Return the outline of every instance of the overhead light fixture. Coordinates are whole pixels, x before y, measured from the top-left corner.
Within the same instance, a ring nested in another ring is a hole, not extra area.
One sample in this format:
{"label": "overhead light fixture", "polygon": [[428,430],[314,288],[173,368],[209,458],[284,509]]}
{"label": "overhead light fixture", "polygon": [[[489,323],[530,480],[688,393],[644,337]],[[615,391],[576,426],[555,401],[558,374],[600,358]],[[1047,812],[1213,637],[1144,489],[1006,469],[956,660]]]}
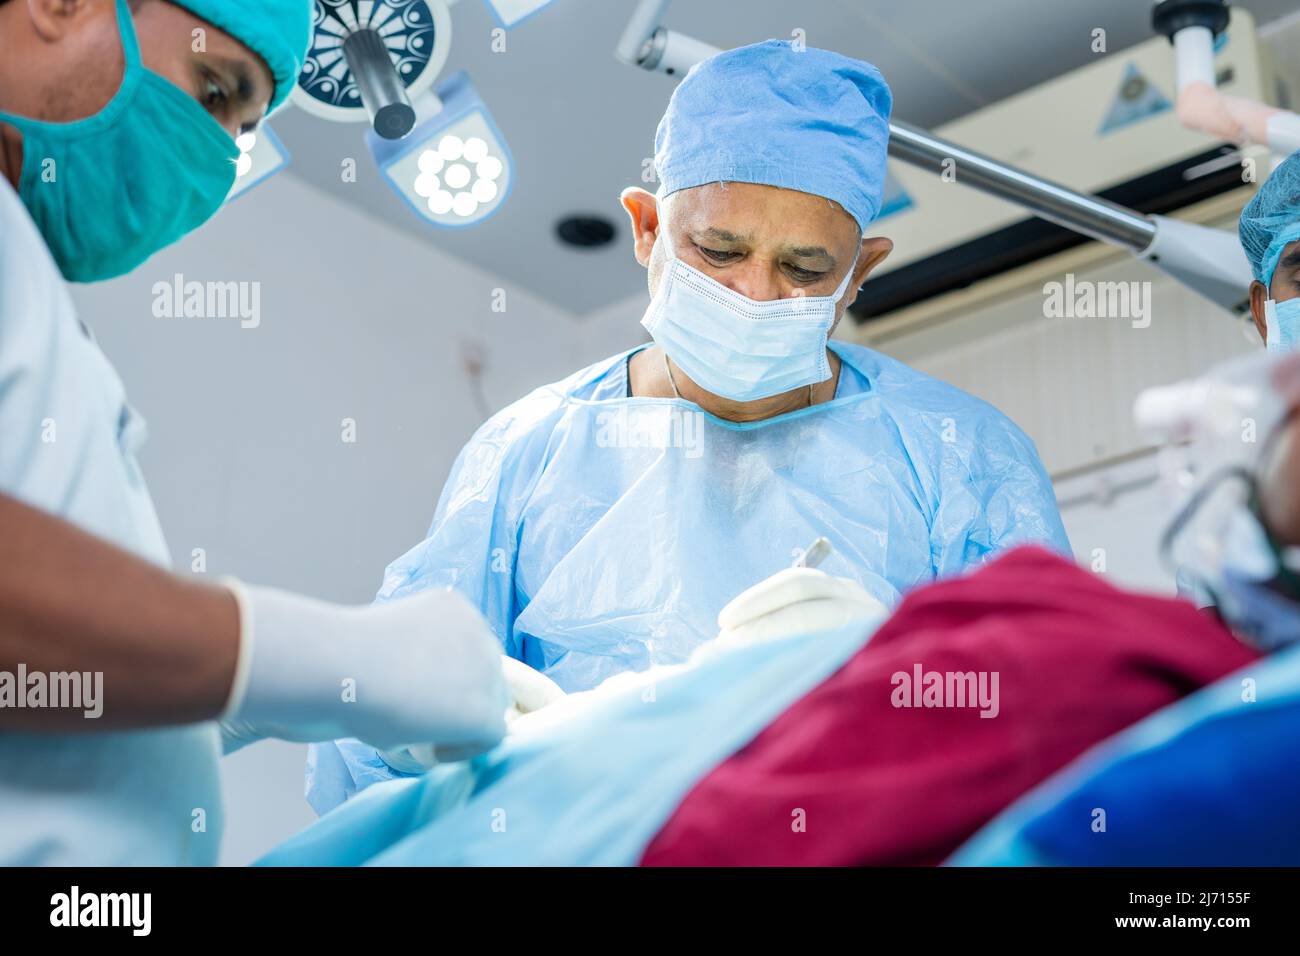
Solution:
{"label": "overhead light fixture", "polygon": [[231,201],[289,165],[291,157],[283,143],[267,125],[263,124],[255,130],[240,135],[235,141],[241,153],[236,163],[236,179],[225,201]]}
{"label": "overhead light fixture", "polygon": [[312,115],[338,122],[369,122],[376,133],[388,139],[398,139],[408,134],[417,119],[411,103],[432,86],[447,57],[450,48],[452,32],[447,0],[315,0],[312,43],[292,97],[294,102]]}
{"label": "overhead light fixture", "polygon": [[555,0],[485,0],[486,4],[500,25],[508,30],[551,4]]}
{"label": "overhead light fixture", "polygon": [[506,142],[487,108],[463,71],[451,75],[433,91],[415,102],[420,119],[411,134],[401,141],[388,140],[371,130],[366,132],[366,141],[387,182],[422,218],[441,227],[460,227],[478,224],[496,212],[508,197],[513,181],[513,160]]}

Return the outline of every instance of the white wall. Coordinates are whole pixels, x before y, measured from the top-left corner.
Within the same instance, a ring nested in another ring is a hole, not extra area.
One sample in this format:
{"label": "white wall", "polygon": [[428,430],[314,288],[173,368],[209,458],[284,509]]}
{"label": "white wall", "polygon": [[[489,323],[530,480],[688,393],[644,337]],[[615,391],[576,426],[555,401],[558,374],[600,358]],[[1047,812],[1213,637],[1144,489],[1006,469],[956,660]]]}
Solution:
{"label": "white wall", "polygon": [[650,337],[640,323],[649,302],[649,291],[643,286],[623,298],[603,308],[584,315],[579,319],[581,340],[586,351],[595,357],[615,354],[650,341]]}
{"label": "white wall", "polygon": [[1137,459],[1114,463],[1075,476],[1056,480],[1055,486],[1063,520],[1075,554],[1082,565],[1103,574],[1117,584],[1157,593],[1172,594],[1176,591],[1173,575],[1160,558],[1157,545],[1171,514],[1169,485],[1159,477],[1154,456],[1145,454]]}
{"label": "white wall", "polygon": [[[599,357],[570,316],[507,286],[505,313],[491,310],[496,280],[282,174],[236,202],[205,227],[123,279],[74,291],[79,309],[127,384],[128,397],[149,422],[150,438],[141,456],[178,570],[189,573],[193,548],[206,550],[208,577],[229,574],[338,601],[369,602],[388,562],[422,538],[453,457],[486,413]],[[245,863],[314,818],[302,797],[303,747],[267,742],[248,748],[225,761],[225,792],[230,817],[223,858],[226,863]],[[180,271],[187,280],[260,282],[261,326],[241,329],[236,319],[161,319],[153,317],[153,286]],[[464,343],[481,343],[486,358],[481,406],[460,363]],[[356,419],[357,442],[341,440],[343,418]]]}

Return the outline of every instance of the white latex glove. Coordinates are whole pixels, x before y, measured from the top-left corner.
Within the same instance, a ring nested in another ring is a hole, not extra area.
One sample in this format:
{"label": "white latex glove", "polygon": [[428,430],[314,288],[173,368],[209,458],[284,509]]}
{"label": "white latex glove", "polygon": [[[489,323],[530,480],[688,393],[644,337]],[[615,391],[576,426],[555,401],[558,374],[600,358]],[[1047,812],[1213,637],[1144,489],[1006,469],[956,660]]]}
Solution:
{"label": "white latex glove", "polygon": [[888,610],[883,603],[849,579],[832,576],[816,569],[799,567],[785,569],[743,592],[723,608],[718,617],[719,632],[716,644],[730,645],[760,641],[840,627],[856,620],[879,619],[887,616]]}
{"label": "white latex glove", "polygon": [[225,582],[239,602],[241,625],[240,651],[230,699],[221,721],[228,747],[267,737],[306,742],[355,737],[380,748],[430,741],[475,752],[490,748],[503,737],[508,696],[500,664],[500,646],[477,611],[463,597],[449,590],[430,591],[386,604],[354,607],[331,604],[273,589],[251,587],[229,580]]}
{"label": "white latex glove", "polygon": [[511,705],[506,714],[507,721],[519,716],[536,711],[565,696],[565,692],[550,678],[526,664],[512,658],[502,656],[502,663],[505,679],[511,698]]}
{"label": "white latex glove", "polygon": [[[536,711],[565,696],[565,692],[552,680],[533,668],[512,658],[501,656],[501,664],[511,703],[503,716],[507,724],[522,715]],[[379,756],[392,768],[404,773],[420,773],[428,770],[438,763],[449,763],[467,759],[480,750],[448,745],[423,744],[381,751]]]}

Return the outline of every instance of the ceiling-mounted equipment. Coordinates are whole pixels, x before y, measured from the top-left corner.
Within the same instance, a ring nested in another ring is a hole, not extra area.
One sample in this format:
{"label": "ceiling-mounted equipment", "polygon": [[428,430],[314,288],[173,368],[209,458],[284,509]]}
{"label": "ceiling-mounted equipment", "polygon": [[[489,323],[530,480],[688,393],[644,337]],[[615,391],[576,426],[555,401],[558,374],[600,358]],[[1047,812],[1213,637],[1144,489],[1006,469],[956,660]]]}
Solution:
{"label": "ceiling-mounted equipment", "polygon": [[[881,222],[881,230],[895,241],[896,251],[865,287],[855,307],[861,318],[881,315],[1067,249],[1085,236],[1123,248],[1230,311],[1241,312],[1252,276],[1234,231],[1212,229],[1164,218],[1183,208],[1242,187],[1252,154],[1220,139],[1183,127],[1176,107],[1176,52],[1163,37],[1152,37],[925,133],[896,122],[891,130],[890,153],[898,183],[912,199],[911,206]],[[1226,93],[1259,101],[1276,95],[1277,87],[1248,12],[1236,9],[1210,68]],[[984,173],[1005,173],[986,183]],[[1033,188],[1050,179],[1050,190]],[[1026,220],[1026,209],[1041,218]]]}
{"label": "ceiling-mounted equipment", "polygon": [[485,0],[486,4],[499,24],[504,28],[511,29],[551,4],[555,0]]}
{"label": "ceiling-mounted equipment", "polygon": [[1216,54],[1228,40],[1226,29],[1232,21],[1228,5],[1222,0],[1160,0],[1153,9],[1152,24],[1157,33],[1168,37],[1174,50],[1177,88],[1176,109],[1178,118],[1185,127],[1219,139],[1236,143],[1265,145],[1271,150],[1275,163],[1280,163],[1300,148],[1300,114],[1259,100],[1220,89]]}
{"label": "ceiling-mounted equipment", "polygon": [[448,55],[451,41],[451,19],[446,0],[316,0],[313,39],[292,100],[309,113],[337,122],[369,122],[376,135],[389,140],[400,139],[411,131],[417,120],[413,101],[431,88]]}
{"label": "ceiling-mounted equipment", "polygon": [[441,227],[461,227],[479,223],[498,210],[508,196],[513,180],[513,160],[504,137],[464,71],[452,74],[440,85],[415,101],[420,123],[406,139],[394,142],[367,130],[366,141],[386,181],[422,218]]}
{"label": "ceiling-mounted equipment", "polygon": [[1183,30],[1196,27],[1205,29],[1213,39],[1225,31],[1230,21],[1230,6],[1222,0],[1160,0],[1153,9],[1152,23],[1155,30],[1173,41]]}
{"label": "ceiling-mounted equipment", "polygon": [[659,25],[671,0],[640,0],[616,47],[615,54],[618,59],[646,70],[660,72],[670,76],[684,76],[692,65],[720,51],[717,47]]}

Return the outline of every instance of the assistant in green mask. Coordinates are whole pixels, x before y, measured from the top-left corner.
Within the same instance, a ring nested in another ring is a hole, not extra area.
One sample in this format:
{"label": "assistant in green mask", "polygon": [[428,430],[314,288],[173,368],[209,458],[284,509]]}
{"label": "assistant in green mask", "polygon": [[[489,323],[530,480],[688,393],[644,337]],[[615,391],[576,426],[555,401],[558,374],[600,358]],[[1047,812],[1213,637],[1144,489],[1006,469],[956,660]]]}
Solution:
{"label": "assistant in green mask", "polygon": [[111,101],[94,116],[69,123],[50,123],[0,112],[0,120],[15,126],[23,136],[23,163],[18,193],[37,225],[63,275],[71,281],[92,282],[124,274],[210,218],[222,204],[234,182],[239,151],[230,135],[196,100],[162,76],[144,68],[127,0],[117,0],[117,17],[126,63],[121,85]]}

